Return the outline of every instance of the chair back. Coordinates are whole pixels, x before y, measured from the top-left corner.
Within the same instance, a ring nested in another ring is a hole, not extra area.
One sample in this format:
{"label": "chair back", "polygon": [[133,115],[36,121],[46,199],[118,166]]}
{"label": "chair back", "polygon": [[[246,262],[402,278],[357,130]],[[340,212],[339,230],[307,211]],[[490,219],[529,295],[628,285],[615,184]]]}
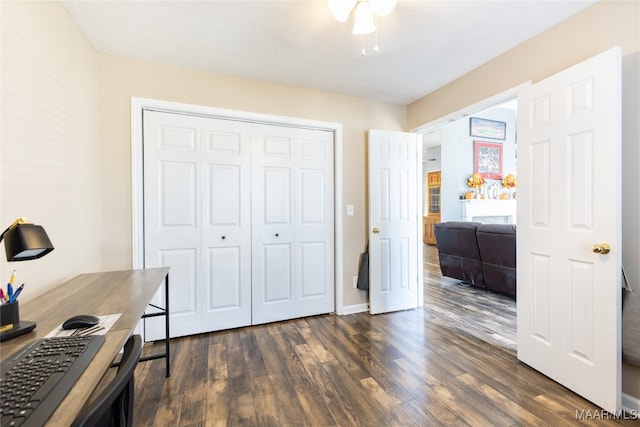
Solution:
{"label": "chair back", "polygon": [[102,427],[113,426],[124,427],[133,425],[134,373],[135,368],[140,358],[142,347],[142,340],[140,335],[132,335],[125,344],[123,355],[114,378],[78,415],[72,424],[72,427]]}

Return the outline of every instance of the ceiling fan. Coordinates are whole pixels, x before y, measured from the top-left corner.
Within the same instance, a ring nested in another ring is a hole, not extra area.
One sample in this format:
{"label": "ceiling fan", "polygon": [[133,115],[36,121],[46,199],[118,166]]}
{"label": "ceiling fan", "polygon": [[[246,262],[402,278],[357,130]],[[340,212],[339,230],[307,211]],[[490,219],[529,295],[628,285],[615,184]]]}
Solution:
{"label": "ceiling fan", "polygon": [[392,11],[398,0],[327,0],[329,5],[330,10],[335,19],[345,23],[355,8],[354,19],[354,25],[352,33],[357,35],[368,34],[376,31],[376,26],[374,20],[374,15],[381,17],[388,15]]}

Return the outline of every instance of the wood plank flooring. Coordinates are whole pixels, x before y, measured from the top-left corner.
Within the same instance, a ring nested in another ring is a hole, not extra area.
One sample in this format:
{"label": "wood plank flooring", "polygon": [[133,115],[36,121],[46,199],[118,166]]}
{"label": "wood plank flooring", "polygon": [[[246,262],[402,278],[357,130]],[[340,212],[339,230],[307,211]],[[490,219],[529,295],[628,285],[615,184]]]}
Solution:
{"label": "wood plank flooring", "polygon": [[[425,306],[418,309],[374,316],[364,313],[343,316],[327,315],[181,338],[172,340],[172,376],[165,379],[163,359],[140,363],[136,370],[135,426],[487,426],[640,425],[637,421],[604,420],[597,407],[518,361],[515,356],[515,303],[512,299],[461,286],[455,281],[441,277],[433,247],[425,247]],[[576,411],[586,411],[591,419],[577,422]],[[145,346],[145,352],[154,352],[156,344]]]}

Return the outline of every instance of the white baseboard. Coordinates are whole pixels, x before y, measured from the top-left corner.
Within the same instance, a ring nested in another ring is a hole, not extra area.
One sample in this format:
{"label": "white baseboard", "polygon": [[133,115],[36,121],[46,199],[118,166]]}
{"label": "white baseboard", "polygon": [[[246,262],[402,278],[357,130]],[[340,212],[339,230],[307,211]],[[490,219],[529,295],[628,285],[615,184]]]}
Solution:
{"label": "white baseboard", "polygon": [[630,413],[636,414],[640,414],[640,399],[625,393],[622,393],[621,400],[623,410]]}
{"label": "white baseboard", "polygon": [[364,303],[362,304],[358,304],[354,305],[344,306],[341,315],[346,315],[369,311],[369,305],[368,303]]}

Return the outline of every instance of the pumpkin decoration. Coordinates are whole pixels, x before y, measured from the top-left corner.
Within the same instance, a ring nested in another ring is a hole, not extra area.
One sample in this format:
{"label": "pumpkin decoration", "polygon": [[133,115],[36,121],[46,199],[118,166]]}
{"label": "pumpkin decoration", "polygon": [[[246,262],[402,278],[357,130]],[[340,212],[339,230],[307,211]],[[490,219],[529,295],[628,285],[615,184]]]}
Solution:
{"label": "pumpkin decoration", "polygon": [[475,188],[476,189],[480,187],[485,183],[483,178],[479,173],[475,172],[468,178],[467,182],[467,186],[471,188]]}

